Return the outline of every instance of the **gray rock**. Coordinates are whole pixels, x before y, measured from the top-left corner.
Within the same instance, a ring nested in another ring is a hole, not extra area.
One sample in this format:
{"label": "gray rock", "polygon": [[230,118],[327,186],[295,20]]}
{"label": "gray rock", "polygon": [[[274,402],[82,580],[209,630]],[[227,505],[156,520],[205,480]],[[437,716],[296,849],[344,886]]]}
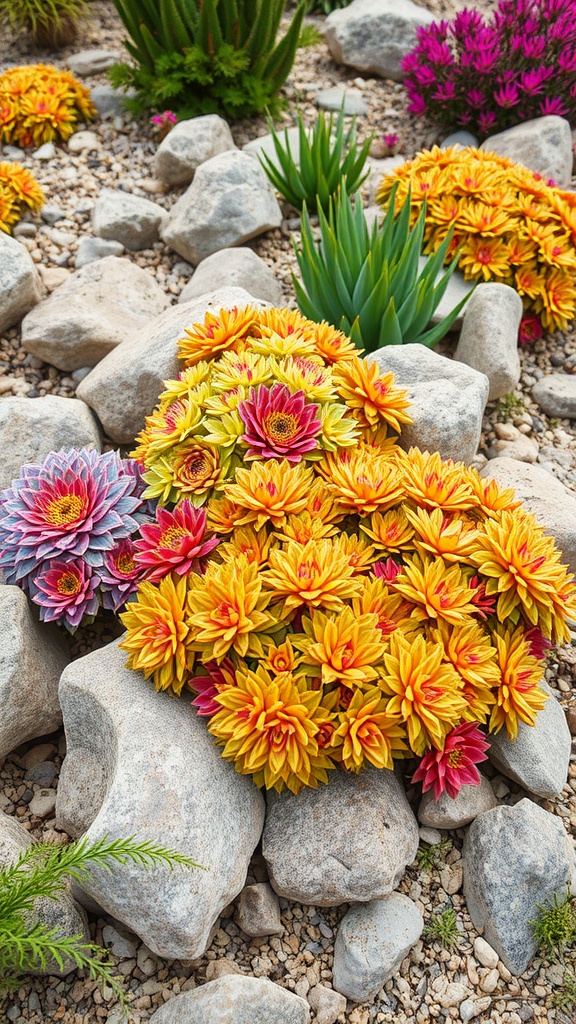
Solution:
{"label": "gray rock", "polygon": [[440,355],[419,344],[408,344],[400,346],[388,346],[368,356],[368,360],[377,362],[381,372],[394,372],[396,386],[407,389],[411,405],[409,412],[413,420],[412,424],[403,426],[400,443],[405,450],[415,446],[430,452],[440,452],[443,459],[461,460],[469,464],[477,451],[481,435],[482,419],[489,391],[489,382],[485,375],[456,361]]}
{"label": "gray rock", "polygon": [[418,819],[423,825],[438,829],[455,829],[460,828],[468,824],[480,815],[498,805],[498,801],[487,778],[481,775],[480,786],[464,785],[453,800],[445,791],[438,800],[434,799],[433,791],[429,791],[423,795],[418,811]]}
{"label": "gray rock", "polygon": [[509,970],[518,975],[525,971],[536,951],[536,944],[532,922],[538,915],[538,906],[552,902],[554,892],[561,898],[565,897],[567,884],[571,882],[573,892],[576,873],[573,848],[560,819],[526,798],[513,806],[499,806],[476,818],[467,832],[463,849],[464,893],[471,920]]}
{"label": "gray rock", "polygon": [[72,447],[102,449],[98,425],[91,411],[80,400],[48,395],[34,399],[15,397],[4,397],[0,403],[0,488],[8,487],[19,475],[22,464],[41,462],[49,452]]}
{"label": "gray rock", "polygon": [[39,161],[51,161],[56,155],[56,147],[51,141],[42,145],[31,154],[32,158]]}
{"label": "gray rock", "polygon": [[110,50],[94,48],[94,49],[83,50],[68,57],[66,62],[68,67],[76,76],[84,78],[107,71],[111,66],[120,60],[118,54]]}
{"label": "gray rock", "polygon": [[68,647],[58,627],[41,623],[23,591],[19,587],[0,584],[0,621],[2,625],[2,644],[0,650],[0,704],[2,711],[0,722],[0,760],[25,741],[51,733],[59,727],[62,718],[58,701],[58,680],[69,659]]}
{"label": "gray rock", "polygon": [[499,440],[494,443],[494,451],[498,458],[502,457],[528,463],[535,463],[538,457],[539,451],[538,444],[534,440],[523,435],[513,441]]}
{"label": "gray rock", "polygon": [[111,925],[107,924],[102,928],[102,937],[104,946],[110,949],[114,956],[124,959],[131,959],[136,957],[139,944],[136,937],[124,931],[119,931]]}
{"label": "gray rock", "polygon": [[95,364],[133,333],[162,311],[168,303],[168,298],[152,276],[129,260],[108,256],[83,267],[70,276],[68,280],[26,316],[22,325],[22,345],[27,351],[64,370],[71,370]]}
{"label": "gray rock", "polygon": [[0,280],[2,284],[0,291],[0,334],[10,327],[18,323],[41,299],[41,285],[39,275],[27,250],[23,245],[4,232],[0,232]]}
{"label": "gray rock", "polygon": [[576,499],[572,493],[568,491],[560,481],[538,465],[534,465],[503,457],[498,457],[489,461],[479,472],[482,477],[495,480],[501,488],[513,488],[518,499],[522,500],[526,510],[531,513],[547,533],[554,538],[562,554],[562,560],[576,574]]}
{"label": "gray rock", "polygon": [[281,934],[284,930],[281,920],[278,898],[269,884],[264,882],[245,886],[238,899],[236,921],[241,930],[250,937],[258,937],[277,934]]}
{"label": "gray rock", "polygon": [[401,893],[393,892],[387,897],[351,907],[341,921],[335,943],[334,954],[333,982],[335,989],[356,1002],[372,1000],[386,982],[396,971],[404,958],[419,938],[423,929],[422,913],[409,898]]}
{"label": "gray rock", "polygon": [[75,268],[79,269],[87,264],[106,257],[107,256],[121,256],[125,250],[124,245],[117,241],[110,239],[99,238],[91,236],[85,236],[80,241],[77,248],[75,259]]}
{"label": "gray rock", "polygon": [[316,101],[318,108],[330,111],[340,111],[343,105],[345,115],[365,115],[368,111],[368,105],[362,94],[353,89],[343,89],[336,86],[319,91],[316,97]]}
{"label": "gray rock", "polygon": [[[49,930],[56,929],[59,938],[71,938],[79,935],[82,941],[91,942],[87,918],[81,907],[76,904],[69,892],[65,891],[56,898],[42,898],[36,901],[30,924],[38,922]],[[32,837],[19,823],[15,818],[0,811],[0,864],[7,866],[15,862],[24,850],[28,849],[33,843]],[[57,975],[63,978],[76,968],[74,962],[65,960],[64,970],[60,970],[56,962],[48,961],[46,971],[38,970],[35,974]]]}
{"label": "gray rock", "polygon": [[538,713],[534,727],[520,722],[517,739],[511,742],[505,729],[490,737],[489,759],[501,773],[517,782],[528,792],[544,798],[553,799],[560,794],[566,783],[571,753],[571,736],[563,709],[543,679],[539,687],[549,695],[543,709]]}
{"label": "gray rock", "polygon": [[516,163],[522,164],[546,179],[552,178],[559,187],[570,186],[572,171],[572,139],[570,125],[565,119],[556,115],[549,115],[524,122],[495,135],[488,137],[479,148],[509,158]]}
{"label": "gray rock", "polygon": [[101,145],[99,138],[94,132],[87,130],[82,130],[74,133],[68,140],[68,148],[70,152],[75,153],[86,151],[94,151],[99,149]]}
{"label": "gray rock", "polygon": [[487,375],[490,385],[488,400],[492,401],[509,393],[515,389],[520,379],[520,361],[518,351],[518,331],[523,312],[522,300],[516,291],[507,285],[490,282],[478,286],[464,308],[463,325],[454,358]]}
{"label": "gray rock", "polygon": [[132,95],[131,90],[116,89],[112,85],[106,84],[101,84],[93,87],[90,91],[90,97],[99,115],[103,119],[110,118],[126,112],[126,99]]}
{"label": "gray rock", "polygon": [[50,788],[56,776],[56,767],[53,761],[43,761],[28,770],[25,775],[26,781],[34,783],[44,788]]}
{"label": "gray rock", "polygon": [[278,203],[263,171],[253,158],[241,151],[229,150],[199,165],[192,183],[170,212],[161,233],[163,240],[193,266],[220,249],[241,244],[281,224],[282,216]]}
{"label": "gray rock", "polygon": [[187,327],[203,321],[207,312],[217,313],[222,309],[252,305],[262,309],[266,304],[239,288],[221,288],[190,302],[172,307],[127,338],[125,342],[100,362],[96,368],[83,379],[76,394],[95,411],[108,436],[117,444],[130,444],[145,424],[145,419],[155,408],[160,393],[164,390],[163,380],[175,378],[182,367],[177,358],[178,342]]}
{"label": "gray rock", "polygon": [[31,814],[41,817],[47,817],[53,813],[56,805],[56,790],[49,788],[37,790],[30,802],[29,807]]}
{"label": "gray rock", "polygon": [[311,989],[307,998],[315,1014],[315,1024],[333,1024],[346,1012],[346,997],[332,989],[320,984]]}
{"label": "gray rock", "polygon": [[240,776],[218,753],[203,721],[192,712],[188,703],[158,692],[138,673],[125,668],[126,656],[115,643],[73,662],[62,675],[59,693],[67,739],[67,754],[62,767],[58,788],[57,825],[75,837],[86,832],[93,841],[103,836],[134,835],[147,838],[187,854],[206,869],[147,870],[131,862],[108,871],[94,868],[83,887],[106,911],[137,934],[159,957],[194,959],[206,950],[216,918],[243,888],[250,858],[261,834],[265,803],[251,779]]}
{"label": "gray rock", "polygon": [[229,126],[224,119],[214,114],[209,114],[182,121],[176,124],[161,142],[156,153],[154,166],[157,177],[172,187],[190,184],[199,165],[225,151],[236,148]]}
{"label": "gray rock", "polygon": [[133,252],[149,248],[159,239],[159,233],[167,212],[159,205],[145,198],[129,194],[121,190],[103,190],[93,207],[92,220],[94,236],[117,241]]}
{"label": "gray rock", "polygon": [[417,823],[405,797],[401,782],[393,772],[368,767],[358,775],[341,771],[331,772],[329,784],[301,791],[296,797],[289,793],[278,795],[271,791],[267,794],[267,810],[263,841],[263,854],[267,863],[271,884],[278,894],[298,902],[319,906],[334,906],[345,902],[366,901],[387,895],[393,890],[416,855],[418,844]]}
{"label": "gray rock", "polygon": [[532,396],[534,400],[546,414],[552,417],[572,419],[576,419],[576,376],[557,373],[543,376],[532,389]]}
{"label": "gray rock", "polygon": [[440,149],[446,149],[456,145],[461,148],[474,147],[478,147],[478,140],[476,136],[465,130],[459,130],[447,136],[440,144]]}
{"label": "gray rock", "polygon": [[348,7],[334,11],[327,17],[324,32],[326,42],[334,61],[395,81],[403,81],[404,75],[401,66],[401,59],[412,50],[416,42],[416,28],[431,24],[434,19],[427,11],[408,0],[354,0]]}
{"label": "gray rock", "polygon": [[178,299],[179,303],[189,302],[217,289],[226,287],[243,288],[253,296],[271,303],[275,306],[283,306],[282,290],[275,273],[252,249],[245,247],[236,247],[223,249],[209,256],[200,263],[190,280],[183,289]]}
{"label": "gray rock", "polygon": [[40,215],[43,222],[50,225],[53,225],[66,218],[66,212],[59,207],[54,205],[44,205],[40,211]]}
{"label": "gray rock", "polygon": [[148,1024],[273,1024],[309,1024],[310,1016],[308,1002],[264,978],[245,977],[238,975],[227,975],[193,990],[177,996],[166,1003],[151,1016]]}

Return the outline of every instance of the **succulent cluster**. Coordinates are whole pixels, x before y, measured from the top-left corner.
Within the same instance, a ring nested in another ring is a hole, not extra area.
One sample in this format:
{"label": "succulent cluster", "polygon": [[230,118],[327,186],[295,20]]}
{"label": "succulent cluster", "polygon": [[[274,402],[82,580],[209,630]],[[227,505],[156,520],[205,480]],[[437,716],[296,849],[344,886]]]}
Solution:
{"label": "succulent cluster", "polygon": [[417,29],[417,45],[402,61],[411,112],[429,117],[449,130],[465,127],[484,137],[528,119],[550,114],[560,115],[572,121],[576,112],[576,0],[501,0],[491,18],[486,18],[474,9],[467,8],[459,12],[452,21],[443,21]]}
{"label": "succulent cluster", "polygon": [[90,99],[89,92],[71,73],[48,65],[38,64],[10,68],[0,75],[0,143],[8,143],[24,147],[52,141],[66,141],[76,129],[79,121],[86,121],[96,116],[96,110]]}
{"label": "succulent cluster", "polygon": [[82,449],[49,454],[42,464],[25,465],[11,487],[0,492],[0,568],[4,582],[21,586],[39,607],[42,621],[63,623],[72,633],[80,625],[92,621],[101,605],[116,612],[134,591],[146,570],[135,559],[135,546],[132,538],[142,521],[150,520],[151,508],[141,497],[143,488],[138,465],[131,460],[123,460],[114,451],[101,455],[93,450]]}
{"label": "succulent cluster", "polygon": [[326,781],[331,768],[359,771],[365,763],[391,769],[396,758],[420,758],[415,777],[439,794],[479,780],[476,764],[485,758],[487,740],[480,727],[515,737],[520,721],[533,724],[547,697],[539,685],[547,641],[568,639],[566,618],[574,613],[574,588],[554,543],[507,492],[464,466],[413,448],[408,454],[395,444],[402,424],[409,421],[407,397],[377,363],[360,359],[345,334],[289,311],[247,309],[211,315],[188,331],[179,348],[184,367],[177,380],[168,382],[157,411],[150,417],[134,454],[142,463],[147,492],[167,507],[157,514],[162,551],[155,561],[156,574],[143,582],[122,616],[129,665],[177,696],[189,689],[224,757],[262,786],[294,791]]}
{"label": "succulent cluster", "polygon": [[0,231],[11,233],[12,228],[20,219],[25,208],[37,213],[44,203],[44,195],[40,186],[32,174],[18,163],[4,162],[0,161]]}
{"label": "succulent cluster", "polygon": [[497,281],[514,287],[522,298],[526,314],[523,331],[533,339],[542,335],[544,330],[564,329],[576,312],[576,194],[560,190],[537,174],[502,157],[473,148],[442,150],[435,146],[397,168],[383,180],[377,195],[377,201],[386,207],[391,196],[410,197],[414,222],[425,206],[424,251],[435,253],[452,231],[448,254],[449,259],[458,253],[458,264],[466,278],[481,281]]}

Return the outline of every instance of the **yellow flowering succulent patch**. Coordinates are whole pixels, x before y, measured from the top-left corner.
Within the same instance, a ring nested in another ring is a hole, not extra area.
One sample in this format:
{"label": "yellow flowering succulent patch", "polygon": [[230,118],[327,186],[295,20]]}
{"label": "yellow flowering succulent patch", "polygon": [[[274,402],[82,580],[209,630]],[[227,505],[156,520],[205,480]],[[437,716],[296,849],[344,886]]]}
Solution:
{"label": "yellow flowering succulent patch", "polygon": [[75,130],[79,121],[88,121],[96,116],[96,110],[90,98],[88,90],[69,72],[49,65],[38,64],[10,68],[0,75],[0,142],[26,147],[31,145],[38,146],[50,141],[66,141]]}
{"label": "yellow flowering succulent patch", "polygon": [[19,164],[0,160],[0,230],[10,234],[13,227],[21,218],[23,212],[28,209],[35,213],[40,210],[44,202],[44,195],[40,186],[31,173]]}
{"label": "yellow flowering succulent patch", "polygon": [[[294,791],[324,783],[335,768],[357,772],[367,763],[390,770],[398,758],[450,757],[450,785],[474,780],[474,761],[483,759],[484,733],[505,729],[514,739],[520,722],[533,724],[547,697],[539,685],[547,642],[568,640],[567,618],[576,612],[574,585],[553,543],[513,497],[465,466],[419,450],[401,451],[397,435],[409,418],[407,395],[376,362],[365,362],[342,333],[289,311],[246,309],[207,315],[205,323],[191,326],[180,344],[181,374],[170,381],[137,441],[133,457],[139,461],[150,496],[191,516],[187,535],[184,513],[161,534],[170,562],[144,583],[122,616],[130,666],[179,697],[187,694],[227,759],[259,785]],[[196,553],[201,540],[205,554],[192,562],[185,554],[188,541]],[[207,534],[198,535],[199,515],[205,516]]]}
{"label": "yellow flowering succulent patch", "polygon": [[428,253],[435,252],[452,229],[453,234],[448,255],[450,259],[459,250],[459,266],[467,279],[500,282],[515,288],[521,296],[527,314],[524,340],[532,340],[546,330],[564,329],[576,311],[576,195],[559,189],[552,182],[504,157],[474,148],[434,148],[401,165],[382,181],[377,197],[378,202],[386,206],[396,184],[400,201],[411,195],[412,219],[416,220],[425,201],[426,207],[424,242]]}

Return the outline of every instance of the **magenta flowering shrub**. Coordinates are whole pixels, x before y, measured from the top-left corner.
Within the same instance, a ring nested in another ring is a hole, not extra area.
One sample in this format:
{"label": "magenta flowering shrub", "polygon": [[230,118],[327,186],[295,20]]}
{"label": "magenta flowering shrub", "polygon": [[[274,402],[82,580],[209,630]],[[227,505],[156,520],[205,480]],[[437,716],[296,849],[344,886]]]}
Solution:
{"label": "magenta flowering shrub", "polygon": [[451,21],[441,21],[417,30],[417,46],[402,60],[411,113],[429,117],[447,129],[466,128],[484,137],[529,119],[550,114],[560,115],[571,121],[576,113],[576,0],[500,0],[494,15],[489,20],[473,9],[464,9]]}

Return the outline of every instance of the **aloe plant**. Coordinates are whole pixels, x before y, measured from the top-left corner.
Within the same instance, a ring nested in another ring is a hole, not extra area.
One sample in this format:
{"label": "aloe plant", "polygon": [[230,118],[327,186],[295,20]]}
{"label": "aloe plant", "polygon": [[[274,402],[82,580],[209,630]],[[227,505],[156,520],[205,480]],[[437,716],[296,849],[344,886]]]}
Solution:
{"label": "aloe plant", "polygon": [[307,1],[301,0],[285,35],[276,42],[286,0],[113,0],[130,38],[124,45],[135,63],[116,65],[110,74],[114,84],[136,88],[139,109],[170,108],[185,116],[219,111],[230,117],[251,116],[270,105],[284,82],[293,64]]}
{"label": "aloe plant", "polygon": [[318,322],[325,320],[350,336],[359,349],[369,352],[387,345],[418,342],[431,347],[449,331],[469,296],[465,296],[448,316],[435,326],[429,327],[431,318],[445,292],[458,260],[457,254],[438,280],[451,240],[451,233],[421,271],[419,267],[424,228],[425,206],[411,229],[410,224],[410,195],[396,216],[394,189],[381,227],[376,220],[369,229],[359,192],[352,198],[343,189],[330,201],[327,215],[319,208],[319,243],[315,240],[306,205],[303,210],[301,248],[295,246],[301,281],[293,275],[299,309],[307,317]]}
{"label": "aloe plant", "polygon": [[340,186],[350,193],[356,191],[368,176],[369,170],[364,170],[372,140],[372,135],[358,149],[355,120],[346,129],[343,107],[335,120],[333,113],[328,117],[321,111],[309,135],[299,111],[297,117],[299,152],[298,159],[293,155],[287,130],[284,131],[284,142],[280,139],[270,118],[268,120],[276,155],[275,160],[265,153],[259,155],[262,165],[272,184],[286,200],[299,209],[305,204],[310,211],[320,207],[327,212],[330,199]]}

